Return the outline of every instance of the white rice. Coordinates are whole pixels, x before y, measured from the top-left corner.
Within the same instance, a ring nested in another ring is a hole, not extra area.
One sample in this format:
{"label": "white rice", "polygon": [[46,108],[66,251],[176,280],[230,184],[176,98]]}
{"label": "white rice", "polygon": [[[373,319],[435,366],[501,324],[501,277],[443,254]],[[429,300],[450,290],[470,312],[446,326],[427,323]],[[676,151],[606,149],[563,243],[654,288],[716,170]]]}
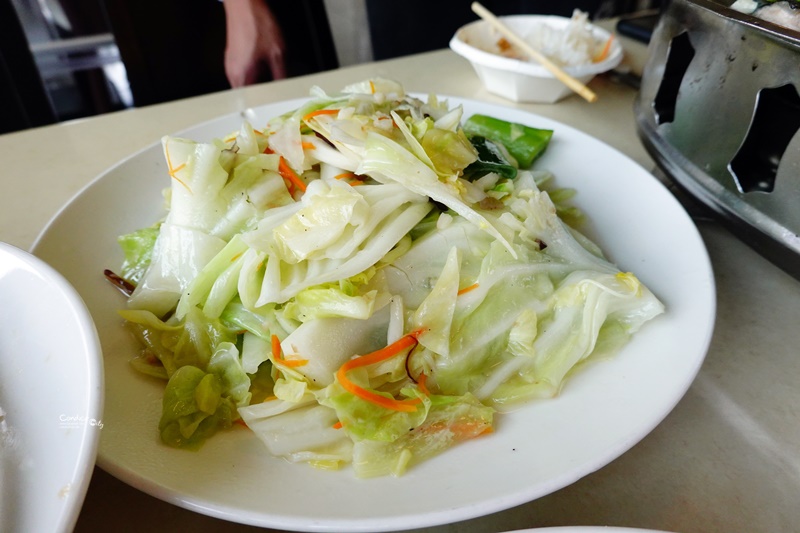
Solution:
{"label": "white rice", "polygon": [[[563,28],[557,28],[545,23],[539,23],[529,28],[524,32],[520,32],[519,36],[549,59],[560,66],[574,66],[587,64],[593,62],[595,57],[601,53],[605,43],[597,41],[592,32],[592,26],[588,19],[588,14],[576,9],[568,24]],[[505,42],[498,32],[497,48],[489,51],[497,54],[522,60],[528,60],[527,55],[514,46],[507,47],[510,43]]]}

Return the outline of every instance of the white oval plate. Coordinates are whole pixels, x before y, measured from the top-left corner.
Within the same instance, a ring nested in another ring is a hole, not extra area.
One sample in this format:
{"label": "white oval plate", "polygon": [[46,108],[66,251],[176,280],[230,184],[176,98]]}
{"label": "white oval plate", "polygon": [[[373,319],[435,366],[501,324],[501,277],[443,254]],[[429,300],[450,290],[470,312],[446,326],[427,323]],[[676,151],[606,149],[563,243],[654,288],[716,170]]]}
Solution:
{"label": "white oval plate", "polygon": [[31,531],[68,532],[74,528],[94,467],[102,423],[103,391],[103,365],[99,339],[90,315],[78,294],[59,273],[36,257],[5,243],[0,243],[0,531]]}
{"label": "white oval plate", "polygon": [[[151,495],[195,511],[237,522],[281,529],[321,531],[340,530],[356,531],[405,529],[459,521],[509,508],[555,491],[608,464],[643,438],[670,412],[694,380],[709,345],[715,316],[714,280],[707,252],[694,224],[673,196],[650,174],[621,153],[571,127],[521,111],[473,101],[450,99],[452,105],[463,103],[466,115],[482,113],[555,130],[553,142],[536,167],[553,170],[560,185],[577,188],[576,204],[586,212],[594,230],[589,232],[622,269],[634,271],[666,304],[667,313],[646,325],[618,357],[595,364],[569,381],[558,399],[531,403],[510,414],[499,417],[495,433],[454,448],[397,478],[357,480],[349,468],[336,472],[322,471],[270,457],[259,440],[244,428],[215,436],[198,453],[172,449],[160,444],[157,430],[164,384],[137,374],[128,364],[138,348],[122,327],[116,311],[124,305],[124,297],[103,280],[103,268],[118,269],[123,257],[116,243],[117,236],[151,224],[163,214],[161,190],[170,184],[159,143],[136,154],[101,175],[58,213],[37,241],[34,251],[57,267],[83,295],[96,321],[105,354],[107,393],[105,421],[97,463],[114,476]],[[231,115],[186,130],[180,135],[204,141],[239,129],[241,116]],[[248,115],[255,126],[300,104],[299,100],[261,106]]]}

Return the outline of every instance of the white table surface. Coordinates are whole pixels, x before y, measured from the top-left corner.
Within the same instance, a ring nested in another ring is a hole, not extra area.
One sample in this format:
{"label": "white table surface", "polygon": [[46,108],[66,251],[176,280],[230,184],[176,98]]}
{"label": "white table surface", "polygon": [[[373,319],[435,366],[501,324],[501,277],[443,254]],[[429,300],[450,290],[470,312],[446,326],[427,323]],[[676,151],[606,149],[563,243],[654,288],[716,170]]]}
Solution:
{"label": "white table surface", "polygon": [[[718,290],[718,316],[710,351],[696,381],[676,408],[649,436],[611,464],[559,491],[528,504],[465,522],[428,528],[428,532],[483,532],[565,525],[623,526],[681,532],[800,531],[800,283],[769,263],[713,221],[697,221],[713,262]],[[378,75],[399,80],[410,91],[433,92],[509,105],[515,105],[486,92],[466,61],[447,50],[323,73],[0,136],[0,240],[27,250],[55,212],[92,179],[119,160],[158,140],[163,135],[246,107],[303,96],[313,83],[334,91],[351,82]],[[75,531],[158,531],[243,532],[257,529],[209,517],[168,504],[127,486],[101,470],[96,469]],[[600,77],[590,83],[600,99],[592,105],[574,95],[555,105],[517,105],[523,109],[572,125],[624,152],[647,169],[655,167],[637,137],[632,107],[635,90]],[[646,53],[644,47],[623,39],[631,66],[639,70]]]}

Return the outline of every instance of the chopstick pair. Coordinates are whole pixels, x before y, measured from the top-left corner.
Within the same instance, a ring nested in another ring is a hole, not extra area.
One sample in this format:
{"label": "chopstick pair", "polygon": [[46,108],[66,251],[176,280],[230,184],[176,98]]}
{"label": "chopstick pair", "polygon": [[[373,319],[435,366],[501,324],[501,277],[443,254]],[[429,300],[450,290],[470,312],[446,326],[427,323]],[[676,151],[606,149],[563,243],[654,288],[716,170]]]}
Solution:
{"label": "chopstick pair", "polygon": [[471,8],[479,17],[491,25],[526,53],[530,57],[538,62],[555,76],[559,80],[571,89],[589,102],[593,102],[597,100],[597,95],[585,85],[567,73],[541,53],[526,42],[503,23],[491,12],[478,2],[472,2]]}

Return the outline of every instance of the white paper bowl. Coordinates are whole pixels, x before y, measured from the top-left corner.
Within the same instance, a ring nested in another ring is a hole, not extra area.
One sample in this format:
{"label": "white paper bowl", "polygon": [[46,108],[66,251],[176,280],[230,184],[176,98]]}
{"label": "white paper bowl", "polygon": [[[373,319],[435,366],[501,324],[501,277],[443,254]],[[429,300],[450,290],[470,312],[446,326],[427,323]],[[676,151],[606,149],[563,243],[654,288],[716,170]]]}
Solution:
{"label": "white paper bowl", "polygon": [[[500,36],[487,22],[480,20],[461,27],[454,35],[449,44],[452,50],[469,60],[487,90],[495,94],[516,102],[554,103],[569,95],[572,91],[538,63],[523,61],[505,57],[486,51],[493,49]],[[587,83],[598,74],[615,68],[623,59],[623,49],[616,38],[612,42],[608,56],[603,61],[572,67],[565,67],[563,70],[583,83]],[[570,19],[565,17],[537,15],[519,15],[500,18],[510,29],[519,35],[526,35],[535,25],[546,24],[555,28],[563,28],[568,24]],[[606,42],[610,36],[609,32],[597,26],[592,26],[592,31],[597,41]]]}
{"label": "white paper bowl", "polygon": [[0,243],[0,530],[11,532],[69,532],[74,528],[94,467],[102,421],[103,399],[103,366],[99,339],[90,315],[78,293],[59,273],[37,257],[5,243]]}

